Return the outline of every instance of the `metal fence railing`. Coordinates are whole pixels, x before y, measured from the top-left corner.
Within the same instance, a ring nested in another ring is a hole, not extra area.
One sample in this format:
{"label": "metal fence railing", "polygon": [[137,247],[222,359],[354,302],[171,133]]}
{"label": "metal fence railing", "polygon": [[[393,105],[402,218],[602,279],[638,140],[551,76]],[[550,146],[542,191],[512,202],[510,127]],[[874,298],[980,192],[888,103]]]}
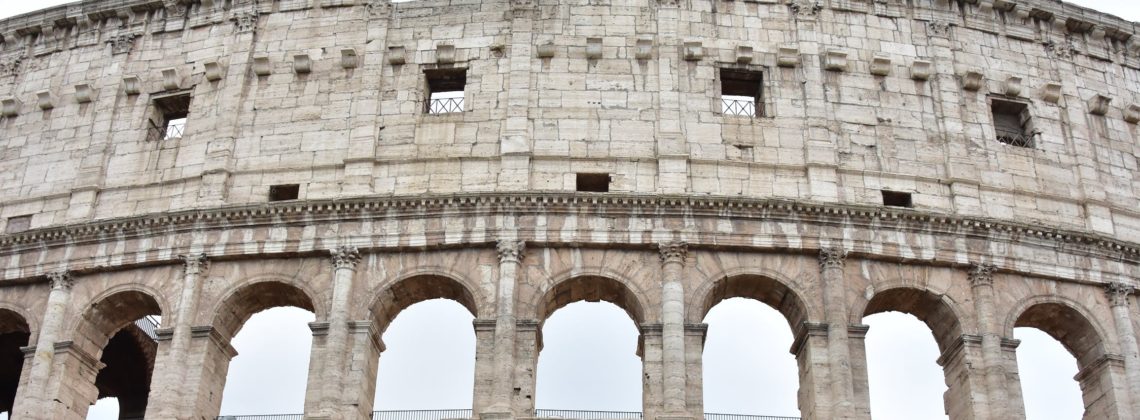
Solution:
{"label": "metal fence railing", "polygon": [[[389,410],[373,411],[372,420],[464,420],[473,418],[472,409],[444,409],[442,410]],[[640,420],[644,415],[640,412],[600,411],[577,410],[538,409],[534,413],[534,417],[542,419],[589,420]],[[799,417],[706,413],[705,420],[799,420]],[[282,415],[251,415],[219,416],[216,420],[302,420],[303,414],[284,414]]]}
{"label": "metal fence railing", "polygon": [[159,326],[155,319],[149,316],[146,316],[135,321],[134,324],[152,340],[156,340],[156,330]]}
{"label": "metal fence railing", "polygon": [[722,98],[722,112],[726,115],[731,115],[752,117],[756,117],[756,101],[753,99],[742,99]]}
{"label": "metal fence railing", "polygon": [[429,114],[437,114],[463,112],[464,98],[460,97],[453,97],[451,98],[434,98],[429,101]]}

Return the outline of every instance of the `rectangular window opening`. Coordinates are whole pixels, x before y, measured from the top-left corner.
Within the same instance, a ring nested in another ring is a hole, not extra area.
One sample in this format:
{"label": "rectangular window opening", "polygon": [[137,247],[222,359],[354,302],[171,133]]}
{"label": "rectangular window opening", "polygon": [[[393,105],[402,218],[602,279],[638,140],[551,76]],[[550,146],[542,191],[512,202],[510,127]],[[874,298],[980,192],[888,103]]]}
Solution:
{"label": "rectangular window opening", "polygon": [[720,69],[721,98],[721,114],[750,117],[764,116],[763,107],[762,86],[763,74],[759,71],[755,71],[732,69]]}
{"label": "rectangular window opening", "polygon": [[913,208],[912,198],[912,194],[907,192],[900,192],[885,190],[881,190],[883,203],[886,206]]}
{"label": "rectangular window opening", "polygon": [[299,191],[299,184],[282,184],[280,185],[273,185],[269,187],[269,201],[273,202],[276,201],[281,201],[294,200],[298,199]]}
{"label": "rectangular window opening", "polygon": [[32,215],[22,215],[8,218],[4,233],[16,233],[25,231],[30,229]]}
{"label": "rectangular window opening", "polygon": [[1023,103],[992,98],[991,105],[996,140],[1002,143],[1018,147],[1035,148],[1034,134],[1031,128],[1031,120],[1027,105]]}
{"label": "rectangular window opening", "polygon": [[609,192],[610,176],[608,173],[576,173],[576,191],[585,192]]}
{"label": "rectangular window opening", "polygon": [[187,92],[155,98],[153,102],[154,108],[148,131],[148,140],[172,140],[182,138],[187,120],[191,97]]}
{"label": "rectangular window opening", "polygon": [[425,105],[426,113],[431,114],[457,113],[464,111],[464,91],[466,83],[466,69],[429,69],[424,71],[427,85],[427,101]]}

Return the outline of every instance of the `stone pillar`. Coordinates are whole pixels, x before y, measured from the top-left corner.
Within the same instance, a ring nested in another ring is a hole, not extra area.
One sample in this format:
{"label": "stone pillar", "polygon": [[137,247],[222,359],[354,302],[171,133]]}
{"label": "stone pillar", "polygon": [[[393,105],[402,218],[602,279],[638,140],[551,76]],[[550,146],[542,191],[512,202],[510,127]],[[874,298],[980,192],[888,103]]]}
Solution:
{"label": "stone pillar", "polygon": [[683,241],[658,244],[662,266],[663,283],[662,294],[662,349],[663,371],[663,417],[678,418],[687,417],[686,402],[686,362],[684,312],[684,289],[681,281],[687,252],[687,246]]}
{"label": "stone pillar", "polygon": [[68,271],[60,271],[46,274],[51,286],[45,311],[35,346],[26,350],[33,354],[27,362],[30,366],[26,386],[18,388],[12,413],[12,418],[29,419],[43,418],[54,395],[47,394],[47,384],[53,369],[56,354],[54,345],[58,340],[62,322],[69,304],[73,278]]}
{"label": "stone pillar", "polygon": [[518,280],[518,274],[525,245],[525,241],[501,239],[497,244],[497,250],[500,262],[497,301],[496,327],[494,334],[494,377],[491,404],[486,413],[479,413],[483,418],[511,418],[522,415],[522,413],[514,413],[512,393],[514,387],[515,353],[517,349],[516,334],[516,319],[514,313],[515,288]]}
{"label": "stone pillar", "polygon": [[384,345],[381,339],[381,334],[374,322],[367,320],[347,321],[347,350],[345,354],[349,355],[339,382],[343,395],[339,396],[342,405],[337,409],[343,419],[370,419],[373,408],[373,403],[376,393],[376,380],[380,355],[384,349]]}
{"label": "stone pillar", "polygon": [[708,324],[685,324],[686,373],[687,377],[686,404],[690,418],[703,418],[703,348],[707,334]]}
{"label": "stone pillar", "polygon": [[831,375],[831,393],[835,407],[831,412],[838,418],[869,419],[870,412],[856,412],[850,350],[847,330],[848,320],[845,295],[845,286],[843,268],[846,255],[846,251],[840,248],[822,248],[820,252],[821,281],[826,321],[831,326],[836,326],[827,330],[827,351]]}
{"label": "stone pillar", "polygon": [[1002,339],[1001,335],[1002,327],[995,321],[994,296],[992,273],[993,265],[976,265],[971,268],[968,277],[972,290],[978,331],[981,335],[982,356],[986,393],[981,399],[974,401],[981,411],[989,414],[986,418],[999,419],[1011,418],[1009,407],[1014,404],[1022,405],[1020,401],[1011,401],[1007,390],[1011,385],[1019,386],[1019,384],[1006,384],[1006,365],[1003,360]]}
{"label": "stone pillar", "polygon": [[222,335],[213,326],[195,326],[190,328],[190,339],[184,364],[187,367],[183,379],[183,410],[174,418],[185,419],[212,419],[218,417],[229,363],[237,354],[236,350],[231,346],[229,338]]}
{"label": "stone pillar", "polygon": [[659,324],[641,324],[640,329],[638,355],[642,358],[643,368],[643,418],[652,420],[657,418],[663,414],[664,410],[663,350],[663,326]]}
{"label": "stone pillar", "polygon": [[514,412],[519,413],[519,417],[530,417],[534,415],[535,408],[536,373],[539,354],[543,346],[542,341],[542,336],[538,321],[532,320],[520,320],[516,322],[517,339],[515,365],[515,381]]}
{"label": "stone pillar", "polygon": [[41,409],[37,412],[17,417],[23,419],[84,420],[90,406],[96,402],[99,391],[95,384],[97,374],[105,365],[96,357],[86,352],[70,341],[57,341],[50,346],[54,354],[50,375],[46,382],[41,402]]}
{"label": "stone pillar", "polygon": [[204,254],[180,256],[184,263],[181,295],[173,316],[168,315],[164,320],[170,327],[156,330],[157,348],[150,393],[150,401],[147,418],[154,419],[189,419],[193,417],[188,404],[188,399],[183,396],[185,390],[183,380],[187,350],[190,345],[193,318],[197,309],[201,286],[201,278],[209,268],[209,262]]}
{"label": "stone pillar", "polygon": [[1006,390],[1008,399],[1007,410],[1008,417],[1012,419],[1023,419],[1026,417],[1023,397],[1017,362],[1016,350],[1020,343],[1020,340],[1007,338],[1002,338],[1001,341],[1002,362],[1004,366],[1005,382],[1008,386]]}
{"label": "stone pillar", "polygon": [[868,325],[848,325],[848,339],[851,362],[851,366],[853,385],[853,393],[856,412],[863,413],[870,413],[869,383],[867,365],[867,359],[865,345],[865,339],[869,329]]}
{"label": "stone pillar", "polygon": [[1129,302],[1129,296],[1136,291],[1133,286],[1119,282],[1112,282],[1105,287],[1112,309],[1121,354],[1123,358],[1125,372],[1130,390],[1132,416],[1140,416],[1140,353],[1130,313]]}
{"label": "stone pillar", "polygon": [[1085,404],[1084,419],[1113,420],[1135,419],[1131,412],[1128,384],[1126,379],[1124,357],[1114,354],[1105,354],[1082,368],[1074,378],[1080,384]]}
{"label": "stone pillar", "polygon": [[373,395],[368,395],[365,401],[359,401],[360,389],[347,389],[345,380],[348,373],[345,362],[349,347],[349,332],[348,311],[354,275],[361,256],[356,248],[343,246],[330,250],[333,272],[333,284],[332,299],[327,320],[323,322],[314,322],[309,324],[314,336],[312,345],[307,386],[305,408],[306,418],[321,419],[343,419],[356,418],[355,412],[364,407],[371,408]]}
{"label": "stone pillar", "polygon": [[828,354],[828,325],[823,323],[805,322],[800,324],[794,332],[795,337],[790,351],[796,358],[799,368],[799,377],[798,404],[803,420],[823,420],[832,419],[833,397],[830,385],[830,362]]}
{"label": "stone pillar", "polygon": [[491,404],[495,376],[494,361],[494,334],[496,323],[495,319],[474,319],[473,324],[476,340],[475,362],[473,394],[473,413],[483,413]]}
{"label": "stone pillar", "polygon": [[963,335],[942,352],[937,362],[943,369],[948,388],[944,395],[944,404],[946,412],[951,419],[978,420],[989,418],[989,408],[986,403],[986,393],[987,389],[984,385],[982,346],[982,337],[975,335]]}

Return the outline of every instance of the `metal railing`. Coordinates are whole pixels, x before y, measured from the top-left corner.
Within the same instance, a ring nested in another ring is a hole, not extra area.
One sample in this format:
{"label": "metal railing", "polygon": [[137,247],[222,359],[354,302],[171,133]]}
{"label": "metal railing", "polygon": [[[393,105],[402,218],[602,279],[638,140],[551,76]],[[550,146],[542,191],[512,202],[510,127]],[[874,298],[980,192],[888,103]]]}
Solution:
{"label": "metal railing", "polygon": [[726,115],[731,115],[751,117],[756,117],[756,101],[753,99],[740,99],[722,98],[722,112]]}
{"label": "metal railing", "polygon": [[156,340],[156,330],[159,326],[157,322],[153,318],[149,316],[144,317],[139,319],[134,322],[134,323],[138,328],[152,340]]}
{"label": "metal railing", "polygon": [[464,98],[460,97],[455,97],[451,98],[434,98],[429,101],[428,113],[433,114],[454,113],[463,111],[464,102]]}
{"label": "metal railing", "polygon": [[[373,411],[372,420],[464,420],[473,418],[472,409],[445,409],[443,410],[391,410]],[[578,410],[537,409],[534,413],[534,417],[544,419],[589,420],[640,420],[644,415],[640,412],[598,411]],[[799,417],[709,413],[705,413],[705,420],[799,420]],[[281,414],[279,415],[249,415],[219,416],[216,420],[302,420],[303,414]]]}
{"label": "metal railing", "polygon": [[999,142],[1019,147],[1031,148],[1035,147],[1034,135],[1032,134],[1027,135],[1019,133],[998,133],[997,139]]}
{"label": "metal railing", "polygon": [[172,120],[171,120],[165,124],[165,127],[161,127],[152,122],[150,124],[147,134],[147,141],[153,141],[168,140],[181,138],[183,135],[186,122],[186,118],[181,118]]}

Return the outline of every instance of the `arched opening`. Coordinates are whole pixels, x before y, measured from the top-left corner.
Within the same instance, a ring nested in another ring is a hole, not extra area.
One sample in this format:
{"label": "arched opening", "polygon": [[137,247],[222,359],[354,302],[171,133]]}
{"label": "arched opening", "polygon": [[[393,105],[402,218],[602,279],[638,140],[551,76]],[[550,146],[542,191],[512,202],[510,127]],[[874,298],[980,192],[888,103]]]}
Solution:
{"label": "arched opening", "polygon": [[[924,290],[903,287],[885,290],[875,294],[864,309],[863,322],[869,326],[865,343],[871,411],[874,418],[897,419],[958,417],[957,410],[966,410],[971,397],[968,388],[958,383],[959,379],[948,379],[961,369],[961,357],[947,357],[946,353],[962,335],[961,325],[950,301],[944,296]],[[898,370],[904,363],[909,370]],[[949,388],[938,384],[950,384]],[[945,407],[948,401],[952,407]]]}
{"label": "arched opening", "polygon": [[476,340],[472,325],[474,318],[465,308],[453,301],[445,299],[434,299],[411,305],[397,316],[382,336],[385,347],[380,359],[376,383],[375,410],[412,410],[465,409],[471,407],[473,396]]}
{"label": "arched opening", "polygon": [[1036,328],[1014,328],[1014,338],[1021,341],[1016,351],[1018,373],[1021,380],[1022,392],[1027,420],[1078,419],[1082,417],[1084,409],[1079,383],[1073,379],[1078,373],[1076,360],[1057,339]]}
{"label": "arched opening", "polygon": [[296,286],[278,281],[264,281],[243,286],[224,299],[212,324],[221,336],[226,338],[238,354],[226,363],[227,373],[223,382],[220,414],[226,415],[241,415],[298,413],[303,412],[312,338],[308,323],[315,320],[313,300],[306,292]]}
{"label": "arched opening", "polygon": [[871,409],[876,419],[947,419],[943,405],[943,395],[947,389],[943,373],[936,361],[940,354],[930,328],[915,316],[898,312],[884,312],[865,317],[862,322],[870,327],[865,340]]}
{"label": "arched opening", "polygon": [[793,342],[793,334],[786,321],[778,311],[757,301],[745,298],[730,298],[717,304],[709,311],[704,320],[708,327],[703,355],[704,411],[711,413],[766,415],[799,417],[800,413],[797,403],[797,391],[799,387],[799,375],[795,356],[789,352]]}
{"label": "arched opening", "polygon": [[458,280],[440,276],[424,275],[407,278],[393,284],[378,295],[371,306],[374,321],[382,332],[383,351],[379,359],[374,398],[374,410],[406,410],[471,409],[474,392],[476,338],[472,322],[478,313],[474,294]]}
{"label": "arched opening", "polygon": [[702,293],[698,292],[697,306],[690,310],[708,325],[702,359],[704,412],[712,413],[800,416],[800,369],[795,355],[790,352],[794,341],[793,326],[801,325],[807,318],[807,309],[800,297],[785,284],[767,276],[746,274],[725,277],[718,280]]}
{"label": "arched opening", "polygon": [[619,281],[599,276],[584,276],[563,281],[547,292],[538,308],[540,340],[536,382],[535,402],[539,417],[567,417],[555,410],[589,410],[636,412],[642,409],[642,380],[643,370],[639,345],[638,326],[642,324],[642,307],[636,295]]}
{"label": "arched opening", "polygon": [[13,407],[15,397],[23,368],[24,356],[20,348],[28,345],[30,334],[30,328],[25,318],[13,311],[0,308],[0,416],[7,418]]}
{"label": "arched opening", "polygon": [[[95,302],[84,312],[75,342],[78,348],[98,358],[102,367],[94,377],[95,396],[82,407],[82,411],[89,411],[89,407],[103,402],[94,413],[85,412],[89,418],[107,418],[117,413],[116,419],[142,419],[146,413],[157,346],[155,331],[161,318],[161,307],[153,296],[141,291],[129,290],[114,293]],[[83,381],[83,378],[69,378],[68,380]],[[112,402],[117,403],[117,409],[113,409]]]}
{"label": "arched opening", "polygon": [[[1108,418],[1110,410],[1116,404],[1112,381],[1107,379],[1112,363],[1100,363],[1106,354],[1097,328],[1080,312],[1070,305],[1059,302],[1035,303],[1022,311],[1013,325],[1015,337],[1030,339],[1018,346],[1017,355],[1027,418],[1075,418],[1080,415],[1086,418]],[[1082,410],[1074,410],[1071,403],[1075,395],[1067,380],[1062,380],[1053,387],[1053,391],[1066,390],[1065,396],[1045,404],[1038,404],[1037,387],[1028,384],[1027,379],[1047,373],[1034,368],[1032,364],[1025,366],[1029,371],[1020,371],[1023,362],[1030,362],[1030,357],[1041,356],[1040,350],[1047,350],[1052,346],[1055,351],[1045,353],[1052,365],[1045,369],[1055,375],[1068,371],[1072,373],[1073,363],[1069,361],[1075,358],[1076,375],[1070,377],[1078,382],[1083,401]],[[1055,345],[1057,341],[1072,358],[1057,353]],[[1055,340],[1050,340],[1033,333],[1032,328]],[[1040,417],[1042,410],[1055,409],[1059,412],[1046,412],[1045,417]],[[1074,417],[1061,417],[1061,413],[1076,413]]]}

